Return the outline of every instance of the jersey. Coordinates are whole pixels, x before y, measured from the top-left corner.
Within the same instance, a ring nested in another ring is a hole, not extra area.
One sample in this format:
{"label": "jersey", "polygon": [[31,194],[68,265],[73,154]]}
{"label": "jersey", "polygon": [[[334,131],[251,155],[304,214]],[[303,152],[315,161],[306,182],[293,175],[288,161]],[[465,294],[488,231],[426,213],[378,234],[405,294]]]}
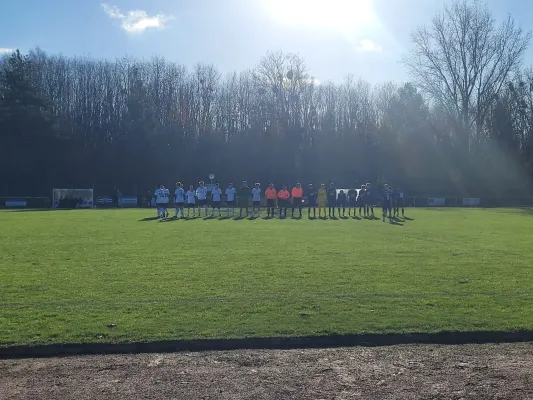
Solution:
{"label": "jersey", "polygon": [[265,191],[265,195],[268,201],[269,200],[275,200],[277,197],[277,193],[275,189],[276,188],[270,187]]}
{"label": "jersey", "polygon": [[195,194],[194,190],[188,190],[186,194],[187,199],[187,203],[190,204],[195,204]]}
{"label": "jersey", "polygon": [[355,202],[355,201],[357,197],[357,191],[354,189],[349,189],[348,194],[349,199],[351,203]]}
{"label": "jersey", "polygon": [[329,200],[335,201],[337,197],[337,193],[335,188],[331,188],[327,189],[327,196]]}
{"label": "jersey", "polygon": [[316,203],[317,195],[317,191],[314,189],[310,189],[308,193],[308,198],[309,204],[313,205]]}
{"label": "jersey", "polygon": [[196,191],[196,195],[198,198],[198,200],[206,200],[207,194],[207,188],[205,187],[198,187]]}
{"label": "jersey", "polygon": [[175,191],[175,203],[184,203],[185,201],[185,192],[183,188],[177,188]]}
{"label": "jersey", "polygon": [[283,189],[278,192],[278,198],[284,201],[289,199],[290,198],[290,194],[287,189]]}
{"label": "jersey", "polygon": [[170,194],[169,190],[165,188],[166,189],[160,189],[160,188],[156,190],[154,194],[156,198],[156,203],[159,204],[168,204],[169,200]]}
{"label": "jersey", "polygon": [[252,195],[253,201],[260,201],[261,199],[261,189],[259,188],[255,188],[255,186],[252,190]]}
{"label": "jersey", "polygon": [[339,204],[343,204],[346,203],[346,193],[344,192],[339,192],[337,200]]}
{"label": "jersey", "polygon": [[226,201],[233,201],[235,200],[236,190],[233,186],[232,188],[227,188],[225,192],[226,197]]}
{"label": "jersey", "polygon": [[238,195],[241,199],[245,199],[249,197],[250,193],[250,188],[247,186],[241,186],[243,187],[239,188]]}
{"label": "jersey", "polygon": [[389,189],[385,189],[383,190],[382,199],[382,203],[383,207],[390,205],[391,198],[392,194],[390,190]]}
{"label": "jersey", "polygon": [[291,192],[292,197],[294,198],[301,199],[303,196],[303,189],[300,187],[294,187]]}
{"label": "jersey", "polygon": [[221,201],[222,191],[220,188],[214,188],[212,191],[212,200],[215,202],[219,202]]}

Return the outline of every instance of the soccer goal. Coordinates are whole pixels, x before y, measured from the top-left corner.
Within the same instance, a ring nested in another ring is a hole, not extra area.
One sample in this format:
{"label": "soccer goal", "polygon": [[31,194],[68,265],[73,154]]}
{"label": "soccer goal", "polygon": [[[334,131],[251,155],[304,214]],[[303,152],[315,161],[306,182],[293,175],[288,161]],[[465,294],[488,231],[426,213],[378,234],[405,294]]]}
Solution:
{"label": "soccer goal", "polygon": [[94,203],[93,198],[93,189],[53,189],[52,197],[53,199],[53,208],[93,208]]}

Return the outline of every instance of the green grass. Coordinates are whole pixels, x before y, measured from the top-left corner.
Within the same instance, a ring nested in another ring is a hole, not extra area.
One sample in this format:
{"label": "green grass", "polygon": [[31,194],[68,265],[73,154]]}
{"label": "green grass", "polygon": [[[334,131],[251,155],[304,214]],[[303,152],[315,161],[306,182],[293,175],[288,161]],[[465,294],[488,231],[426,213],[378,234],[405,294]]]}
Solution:
{"label": "green grass", "polygon": [[533,329],[533,291],[532,214],[527,210],[444,209],[406,210],[412,220],[404,221],[402,226],[367,220],[195,220],[166,222],[140,220],[154,215],[155,210],[99,210],[24,212],[0,211],[0,346],[22,344],[84,342],[122,342],[171,339],[321,335],[331,334]]}

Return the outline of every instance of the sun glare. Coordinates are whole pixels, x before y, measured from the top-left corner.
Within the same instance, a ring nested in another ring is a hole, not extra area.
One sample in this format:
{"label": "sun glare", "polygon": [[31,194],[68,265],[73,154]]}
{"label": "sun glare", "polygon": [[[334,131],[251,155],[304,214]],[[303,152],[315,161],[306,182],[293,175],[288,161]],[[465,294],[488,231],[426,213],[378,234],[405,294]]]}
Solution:
{"label": "sun glare", "polygon": [[318,30],[339,31],[346,34],[352,34],[361,33],[372,29],[376,21],[376,16],[373,9],[371,0],[263,0],[264,5],[266,12],[270,14],[272,18],[279,22],[294,26],[304,27],[310,29]]}

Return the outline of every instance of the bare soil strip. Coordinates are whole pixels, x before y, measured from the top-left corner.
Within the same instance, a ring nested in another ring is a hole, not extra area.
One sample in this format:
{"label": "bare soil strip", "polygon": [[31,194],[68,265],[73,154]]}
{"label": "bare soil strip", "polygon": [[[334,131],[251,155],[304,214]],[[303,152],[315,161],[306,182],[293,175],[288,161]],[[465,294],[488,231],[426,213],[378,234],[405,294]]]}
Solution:
{"label": "bare soil strip", "polygon": [[533,399],[533,343],[458,345],[404,345],[381,347],[359,347],[328,349],[282,350],[244,350],[163,354],[112,355],[96,355],[40,359],[0,360],[0,399],[141,399],[293,399]]}

